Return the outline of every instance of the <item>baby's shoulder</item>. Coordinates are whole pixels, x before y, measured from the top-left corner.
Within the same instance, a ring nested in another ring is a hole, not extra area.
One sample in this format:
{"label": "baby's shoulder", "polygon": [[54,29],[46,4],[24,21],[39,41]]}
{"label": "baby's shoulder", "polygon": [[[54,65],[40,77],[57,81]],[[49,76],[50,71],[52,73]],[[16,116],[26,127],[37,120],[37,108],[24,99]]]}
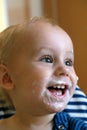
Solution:
{"label": "baby's shoulder", "polygon": [[4,119],[0,120],[0,130],[10,130],[10,126],[9,128],[10,124],[11,124],[9,119],[7,118],[8,119]]}
{"label": "baby's shoulder", "polygon": [[9,130],[7,129],[6,128],[6,124],[7,124],[5,119],[1,119],[3,120],[0,120],[0,129],[3,130]]}

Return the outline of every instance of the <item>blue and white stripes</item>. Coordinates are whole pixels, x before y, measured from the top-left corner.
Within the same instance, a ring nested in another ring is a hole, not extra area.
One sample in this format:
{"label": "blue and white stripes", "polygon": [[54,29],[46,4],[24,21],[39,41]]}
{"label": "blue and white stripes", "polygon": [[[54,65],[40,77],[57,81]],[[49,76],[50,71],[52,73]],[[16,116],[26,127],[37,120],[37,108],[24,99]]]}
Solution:
{"label": "blue and white stripes", "polygon": [[77,86],[74,94],[67,106],[65,110],[63,111],[66,112],[71,116],[74,117],[78,117],[82,119],[87,122],[87,97],[81,90],[78,86]]}

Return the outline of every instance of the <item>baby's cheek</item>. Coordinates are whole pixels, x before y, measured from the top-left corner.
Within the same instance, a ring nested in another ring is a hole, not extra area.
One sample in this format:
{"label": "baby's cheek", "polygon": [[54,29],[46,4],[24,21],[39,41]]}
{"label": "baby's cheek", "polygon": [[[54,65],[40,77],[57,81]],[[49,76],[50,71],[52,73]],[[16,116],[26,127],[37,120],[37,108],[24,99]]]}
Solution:
{"label": "baby's cheek", "polygon": [[75,72],[76,71],[72,71],[72,74],[71,72],[70,77],[72,81],[73,85],[77,85],[78,81],[78,77]]}

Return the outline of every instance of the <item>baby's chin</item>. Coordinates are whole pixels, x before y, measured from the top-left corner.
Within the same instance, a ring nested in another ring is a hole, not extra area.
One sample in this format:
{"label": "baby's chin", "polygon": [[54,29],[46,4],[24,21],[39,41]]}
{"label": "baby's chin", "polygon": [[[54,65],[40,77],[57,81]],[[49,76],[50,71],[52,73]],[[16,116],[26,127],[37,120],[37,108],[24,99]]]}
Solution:
{"label": "baby's chin", "polygon": [[47,112],[49,112],[49,114],[52,113],[50,114],[62,112],[66,107],[68,102],[69,101],[65,102],[57,102],[53,103],[49,104],[51,103],[45,104],[46,106]]}

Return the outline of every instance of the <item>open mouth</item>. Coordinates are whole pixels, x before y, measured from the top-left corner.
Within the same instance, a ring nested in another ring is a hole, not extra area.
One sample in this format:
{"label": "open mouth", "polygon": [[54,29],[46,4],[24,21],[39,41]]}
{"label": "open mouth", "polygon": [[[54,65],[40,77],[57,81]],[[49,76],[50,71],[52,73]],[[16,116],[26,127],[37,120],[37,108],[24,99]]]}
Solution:
{"label": "open mouth", "polygon": [[53,95],[58,96],[63,96],[65,93],[68,87],[66,87],[68,86],[63,84],[59,85],[60,84],[48,87],[48,89]]}

